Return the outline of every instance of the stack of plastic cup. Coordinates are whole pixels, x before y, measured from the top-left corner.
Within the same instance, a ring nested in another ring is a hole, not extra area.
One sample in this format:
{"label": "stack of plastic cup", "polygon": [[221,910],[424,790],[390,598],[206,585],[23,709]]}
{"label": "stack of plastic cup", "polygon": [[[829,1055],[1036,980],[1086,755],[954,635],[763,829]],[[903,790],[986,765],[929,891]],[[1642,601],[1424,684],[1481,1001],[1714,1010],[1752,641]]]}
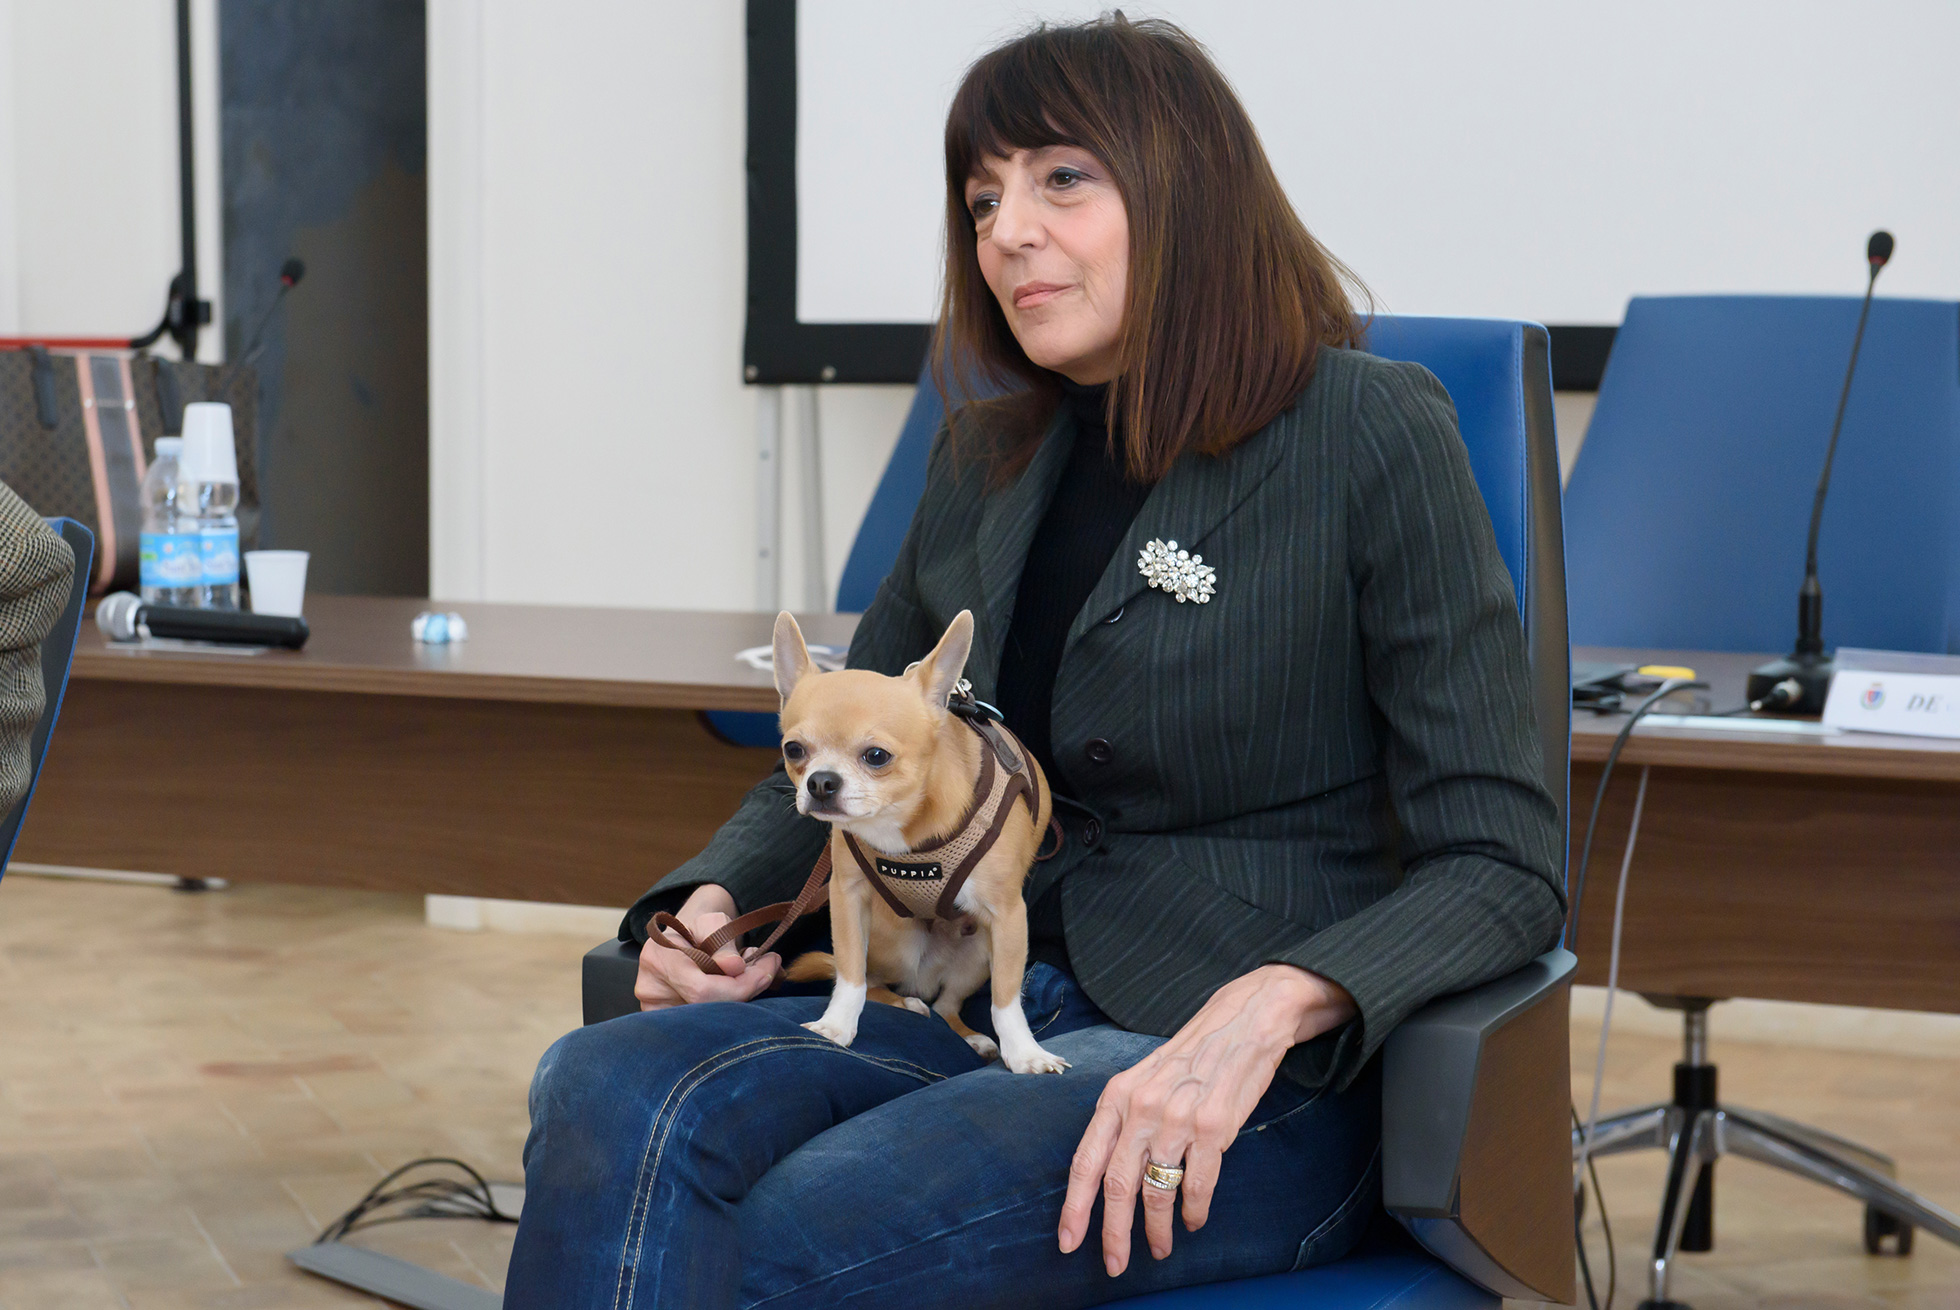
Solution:
{"label": "stack of plastic cup", "polygon": [[184,514],[195,517],[200,550],[202,581],[198,603],[211,608],[238,609],[239,589],[239,532],[235,513],[239,497],[238,478],[231,409],[227,404],[201,402],[185,405],[183,419],[183,445],[179,460],[180,493],[177,500]]}

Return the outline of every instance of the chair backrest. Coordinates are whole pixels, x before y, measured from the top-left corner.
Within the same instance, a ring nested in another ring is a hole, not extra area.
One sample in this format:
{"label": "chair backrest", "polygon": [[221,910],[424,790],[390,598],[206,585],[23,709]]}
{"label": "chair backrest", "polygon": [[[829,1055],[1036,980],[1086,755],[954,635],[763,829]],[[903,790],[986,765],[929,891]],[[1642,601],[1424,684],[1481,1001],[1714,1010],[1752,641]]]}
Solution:
{"label": "chair backrest", "polygon": [[[1590,426],[1566,491],[1572,635],[1581,644],[1781,653],[1792,646],[1810,512],[1858,318],[1856,297],[1723,296],[1635,298],[1616,338]],[[1843,425],[1819,546],[1827,644],[1929,652],[1960,652],[1960,304],[1884,298],[1874,300]]]}
{"label": "chair backrest", "polygon": [[[1511,574],[1526,635],[1542,741],[1546,783],[1565,812],[1568,792],[1569,724],[1569,664],[1560,494],[1547,333],[1540,325],[1506,320],[1380,315],[1371,321],[1366,349],[1383,357],[1420,363],[1437,376],[1455,403],[1460,429],[1505,562]],[[928,371],[922,370],[916,397],[847,560],[838,595],[839,611],[862,611],[891,567],[924,487],[928,451],[945,413]]]}
{"label": "chair backrest", "polygon": [[915,394],[895,447],[866,512],[845,563],[835,602],[838,612],[860,613],[867,609],[895,562],[918,501],[923,496],[930,448],[946,416],[939,392],[929,372],[929,362],[920,375]]}
{"label": "chair backrest", "polygon": [[83,524],[65,517],[48,520],[74,552],[76,565],[64,607],[40,647],[40,662],[46,702],[32,733],[29,788],[0,824],[0,876],[4,875],[43,764],[63,698],[77,642],[93,561],[94,537]]}
{"label": "chair backrest", "polygon": [[1539,722],[1545,781],[1564,818],[1569,804],[1570,674],[1566,606],[1565,555],[1548,334],[1540,324],[1509,320],[1381,315],[1370,322],[1365,348],[1382,357],[1420,363],[1439,378],[1456,407],[1459,428],[1503,558],[1512,577],[1532,671],[1534,704]]}

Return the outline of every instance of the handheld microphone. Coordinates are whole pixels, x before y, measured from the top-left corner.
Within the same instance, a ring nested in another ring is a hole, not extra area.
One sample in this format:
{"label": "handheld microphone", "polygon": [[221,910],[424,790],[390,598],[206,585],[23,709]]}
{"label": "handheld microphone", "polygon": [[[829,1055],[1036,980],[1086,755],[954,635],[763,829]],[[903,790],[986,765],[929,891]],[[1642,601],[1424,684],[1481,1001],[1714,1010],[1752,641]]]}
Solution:
{"label": "handheld microphone", "polygon": [[1892,255],[1896,244],[1891,233],[1882,230],[1872,233],[1867,246],[1869,276],[1825,458],[1815,494],[1808,535],[1804,578],[1799,591],[1799,633],[1792,655],[1756,668],[1749,677],[1745,694],[1752,710],[1779,710],[1797,713],[1821,714],[1836,665],[1826,652],[1821,632],[1822,595],[1818,577],[1817,551],[1821,522],[1838,442],[1859,355],[1877,277]]}
{"label": "handheld microphone", "polygon": [[279,288],[273,300],[262,315],[254,330],[250,343],[240,357],[239,363],[250,363],[260,351],[264,332],[269,322],[288,292],[304,278],[306,271],[305,263],[296,257],[290,257],[282,264],[279,275]]}
{"label": "handheld microphone", "polygon": [[111,640],[126,642],[152,637],[237,645],[268,646],[297,649],[304,646],[311,632],[303,618],[221,610],[144,604],[136,593],[118,592],[105,597],[97,606],[95,620],[100,631]]}

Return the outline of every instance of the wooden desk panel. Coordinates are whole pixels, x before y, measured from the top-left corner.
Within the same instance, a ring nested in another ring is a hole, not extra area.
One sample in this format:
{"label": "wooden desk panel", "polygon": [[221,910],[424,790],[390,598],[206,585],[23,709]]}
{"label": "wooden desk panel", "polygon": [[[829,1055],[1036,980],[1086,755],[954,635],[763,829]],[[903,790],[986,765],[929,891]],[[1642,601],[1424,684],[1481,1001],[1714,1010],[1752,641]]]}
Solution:
{"label": "wooden desk panel", "polygon": [[[16,853],[20,861],[201,876],[596,904],[623,904],[702,847],[752,785],[775,765],[774,751],[733,748],[709,735],[694,712],[702,708],[775,710],[770,674],[733,659],[736,650],[768,643],[774,615],[443,603],[404,599],[309,596],[310,639],[304,651],[243,654],[116,647],[85,624],[58,728]],[[412,616],[431,606],[464,613],[472,634],[463,644],[419,647],[409,636]],[[811,641],[847,644],[857,616],[819,615],[800,619]]]}
{"label": "wooden desk panel", "polygon": [[[1960,1013],[1960,788],[1948,782],[1654,767],[1628,885],[1620,983],[1627,990],[1693,996],[1748,997]],[[1615,890],[1640,772],[1623,757],[1602,810],[1580,919],[1578,981],[1605,983]],[[1580,764],[1573,769],[1573,872],[1576,877],[1583,826],[1597,786],[1599,766]]]}
{"label": "wooden desk panel", "polygon": [[774,767],[775,752],[731,747],[709,736],[694,711],[83,680],[72,684],[15,856],[22,861],[251,880],[621,906],[702,847],[751,785]]}

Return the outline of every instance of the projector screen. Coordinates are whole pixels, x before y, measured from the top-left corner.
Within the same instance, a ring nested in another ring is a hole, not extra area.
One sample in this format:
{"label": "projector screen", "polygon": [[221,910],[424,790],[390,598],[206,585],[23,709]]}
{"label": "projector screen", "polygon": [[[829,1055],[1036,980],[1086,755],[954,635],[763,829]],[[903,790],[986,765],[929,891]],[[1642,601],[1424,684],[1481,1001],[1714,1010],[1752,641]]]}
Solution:
{"label": "projector screen", "polygon": [[[1616,325],[1632,294],[1759,292],[1858,294],[1864,286],[1864,239],[1877,226],[1897,234],[1899,251],[1884,278],[1889,294],[1960,298],[1960,6],[1944,0],[1879,0],[1856,5],[1765,0],[1652,0],[1638,5],[1542,0],[1467,5],[1458,0],[1188,0],[1123,6],[1130,17],[1168,17],[1207,45],[1240,94],[1301,217],[1391,312],[1521,317],[1557,325]],[[794,101],[764,122],[751,86],[751,156],[765,137],[793,161],[793,308],[783,287],[770,294],[801,330],[929,323],[939,289],[943,192],[941,131],[951,94],[972,58],[1037,21],[1088,18],[1107,6],[942,0],[756,0],[750,12],[793,24]]]}

